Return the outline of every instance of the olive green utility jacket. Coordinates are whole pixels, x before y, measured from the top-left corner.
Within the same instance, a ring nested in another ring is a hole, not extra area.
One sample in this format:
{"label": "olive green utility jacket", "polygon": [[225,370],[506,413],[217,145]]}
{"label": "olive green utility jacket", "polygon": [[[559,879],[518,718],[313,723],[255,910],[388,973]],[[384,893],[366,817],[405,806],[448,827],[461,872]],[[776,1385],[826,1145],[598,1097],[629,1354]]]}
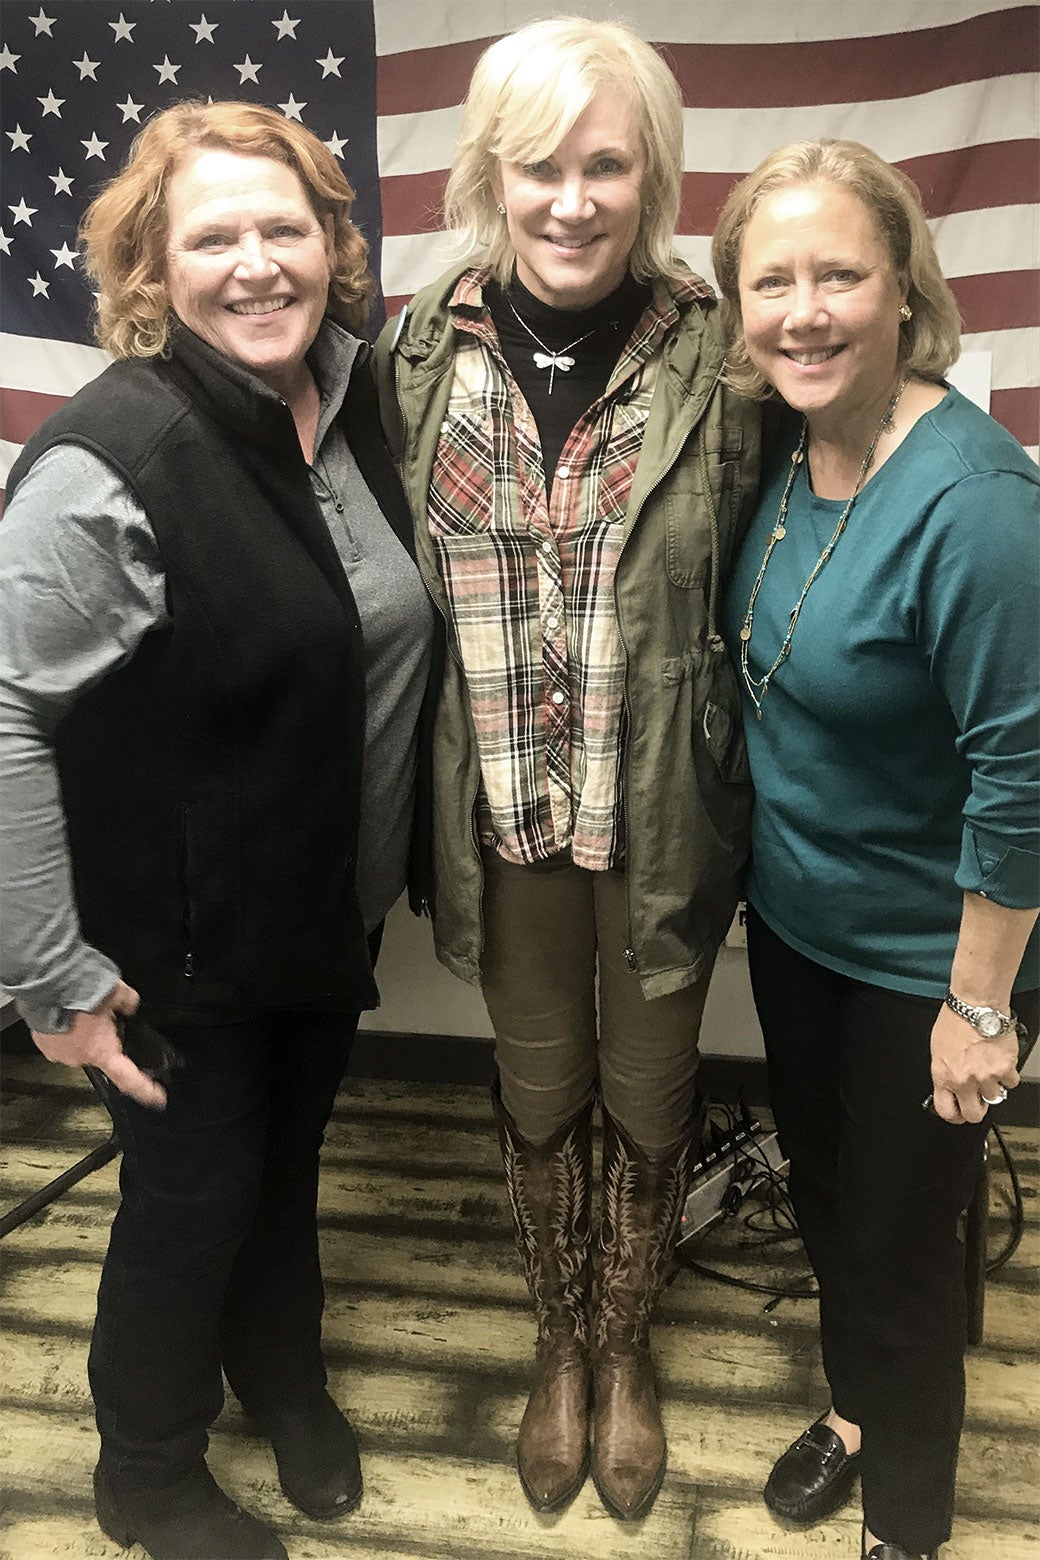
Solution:
{"label": "olive green utility jacket", "polygon": [[[626,694],[629,728],[623,767],[629,964],[648,999],[685,988],[708,970],[734,912],[748,846],[751,794],[735,673],[717,628],[720,591],[750,516],[758,481],[760,408],[722,386],[723,349],[716,302],[706,298],[680,304],[681,318],[668,335],[631,492],[614,586],[618,624],[627,659]],[[433,923],[438,958],[467,982],[480,982],[482,870],[474,813],[481,769],[467,686],[427,523],[427,501],[434,456],[453,378],[454,330],[447,307],[463,268],[459,266],[420,292],[401,318],[389,322],[376,345],[374,365],[383,419],[416,522],[417,558],[428,589],[448,625],[444,678],[433,721]]]}

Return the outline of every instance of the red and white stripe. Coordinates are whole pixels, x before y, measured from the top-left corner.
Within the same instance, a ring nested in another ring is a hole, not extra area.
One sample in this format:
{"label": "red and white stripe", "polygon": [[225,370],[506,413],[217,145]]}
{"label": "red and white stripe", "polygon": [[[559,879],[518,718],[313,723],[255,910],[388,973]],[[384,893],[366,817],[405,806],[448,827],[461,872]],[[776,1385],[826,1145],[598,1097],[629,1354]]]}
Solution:
{"label": "red and white stripe", "polygon": [[[921,189],[943,267],[963,312],[965,352],[991,355],[991,412],[1038,458],[1040,448],[1040,7],[985,0],[782,0],[633,0],[629,23],[664,50],[683,88],[687,171],[677,247],[694,269],[710,279],[710,236],[719,208],[732,185],[775,147],[792,139],[827,135],[862,140],[912,176]],[[376,0],[379,142],[384,224],[382,284],[391,313],[443,269],[448,257],[439,230],[441,199],[469,77],[479,53],[494,38],[548,11],[517,0]],[[0,336],[0,469],[5,474],[21,443],[43,418],[103,366],[106,357],[95,349]],[[613,0],[583,0],[585,15],[626,20]]]}
{"label": "red and white stripe", "polygon": [[[855,0],[704,0],[687,5],[668,0],[641,0],[627,20],[664,50],[682,86],[685,109],[686,174],[677,248],[693,267],[711,280],[710,237],[720,206],[733,184],[779,144],[802,137],[832,136],[861,140],[907,172],[921,188],[941,262],[963,312],[963,351],[992,354],[991,412],[1036,456],[1040,453],[1040,155],[1037,71],[1040,60],[1040,7],[987,0],[888,0],[884,4]],[[447,253],[439,232],[441,199],[470,70],[487,42],[541,13],[518,0],[462,5],[432,0],[377,0],[379,142],[384,224],[382,282],[391,312],[444,268]],[[586,15],[618,18],[616,4],[584,3]]]}

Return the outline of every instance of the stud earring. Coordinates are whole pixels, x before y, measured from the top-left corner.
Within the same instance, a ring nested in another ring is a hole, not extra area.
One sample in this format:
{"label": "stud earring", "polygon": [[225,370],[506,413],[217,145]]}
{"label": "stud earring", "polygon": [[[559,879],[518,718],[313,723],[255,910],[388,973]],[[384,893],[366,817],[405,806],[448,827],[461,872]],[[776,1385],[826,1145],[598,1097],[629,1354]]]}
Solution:
{"label": "stud earring", "polygon": [[496,210],[499,215],[506,215],[506,208],[504,204],[500,202],[496,206]]}
{"label": "stud earring", "polygon": [[913,316],[913,310],[904,302],[900,307],[899,312],[900,318],[903,323],[909,322]]}

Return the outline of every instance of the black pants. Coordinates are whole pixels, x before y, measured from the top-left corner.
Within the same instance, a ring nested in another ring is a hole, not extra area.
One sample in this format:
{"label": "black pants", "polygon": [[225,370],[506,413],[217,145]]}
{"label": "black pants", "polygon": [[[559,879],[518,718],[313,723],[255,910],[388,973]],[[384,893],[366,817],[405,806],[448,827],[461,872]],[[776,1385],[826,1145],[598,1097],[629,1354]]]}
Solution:
{"label": "black pants", "polygon": [[[871,1532],[914,1553],[929,1551],[950,1537],[959,1438],[963,1421],[966,1332],[965,1258],[957,1224],[974,1191],[987,1124],[950,1125],[920,1107],[930,1090],[930,1036],[940,1002],[874,987],[825,969],[788,947],[749,907],[748,944],[753,991],[765,1039],[771,1105],[782,1147],[790,1162],[789,1188],[804,1243],[819,1286],[823,1363],[836,1411],[862,1429],[861,1473],[864,1516]],[[1035,993],[1020,1004],[1022,1020],[1035,1027]]]}
{"label": "black pants", "polygon": [[357,1026],[357,1016],[283,1013],[220,1027],[169,1028],[166,1032],[185,1055],[186,1065],[174,1073],[164,1112],[148,1110],[111,1088],[106,1094],[123,1150],[120,1178],[121,1197],[101,1278],[88,1367],[104,1461],[119,1489],[159,1488],[181,1477],[206,1451],[208,1429],[223,1405],[222,1372],[248,1412],[301,1402],[326,1384],[320,1328],[324,1301],[316,1221],[319,1151]]}

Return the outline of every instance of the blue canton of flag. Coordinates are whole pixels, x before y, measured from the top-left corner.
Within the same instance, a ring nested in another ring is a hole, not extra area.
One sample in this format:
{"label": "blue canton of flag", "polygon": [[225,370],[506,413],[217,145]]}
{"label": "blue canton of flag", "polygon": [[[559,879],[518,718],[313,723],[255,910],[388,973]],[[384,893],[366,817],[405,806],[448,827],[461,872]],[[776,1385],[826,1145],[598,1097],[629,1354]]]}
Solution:
{"label": "blue canton of flag", "polygon": [[[4,171],[0,201],[0,300],[6,334],[80,343],[92,342],[92,294],[82,271],[76,230],[89,200],[121,168],[134,136],[156,112],[180,100],[234,99],[267,105],[311,129],[333,151],[358,195],[352,215],[369,243],[371,273],[380,275],[381,214],[376,145],[375,33],[372,0],[297,0],[290,8],[264,0],[125,0],[53,0],[39,5],[4,3],[0,39]],[[382,311],[379,299],[372,322],[378,324]]]}

